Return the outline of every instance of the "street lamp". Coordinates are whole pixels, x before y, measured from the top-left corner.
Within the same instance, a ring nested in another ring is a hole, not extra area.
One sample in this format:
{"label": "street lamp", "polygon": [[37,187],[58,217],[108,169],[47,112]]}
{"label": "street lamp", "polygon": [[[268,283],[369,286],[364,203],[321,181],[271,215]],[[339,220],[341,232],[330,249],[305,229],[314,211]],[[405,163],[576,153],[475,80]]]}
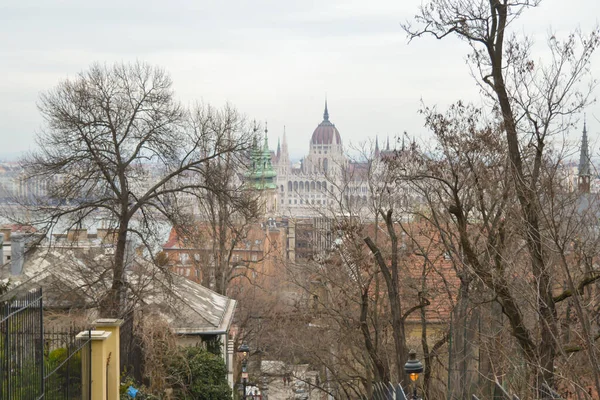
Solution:
{"label": "street lamp", "polygon": [[249,346],[244,343],[239,346],[237,351],[242,354],[242,372],[241,376],[243,389],[242,400],[246,400],[246,387],[248,380],[247,363],[250,350]]}
{"label": "street lamp", "polygon": [[418,380],[419,374],[423,372],[423,366],[420,361],[416,359],[416,354],[415,350],[409,350],[409,358],[404,367],[405,372],[410,378],[413,383],[414,390],[413,393],[413,399],[416,400],[418,399],[417,394],[417,386],[416,381]]}

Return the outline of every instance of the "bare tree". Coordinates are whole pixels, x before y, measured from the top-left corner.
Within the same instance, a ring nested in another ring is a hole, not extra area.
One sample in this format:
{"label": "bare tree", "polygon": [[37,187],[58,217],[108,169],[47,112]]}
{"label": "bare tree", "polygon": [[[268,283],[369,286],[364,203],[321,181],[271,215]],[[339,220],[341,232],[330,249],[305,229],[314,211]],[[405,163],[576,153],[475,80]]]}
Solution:
{"label": "bare tree", "polygon": [[[415,19],[418,27],[406,22],[403,27],[411,39],[428,34],[440,39],[452,34],[465,41],[473,48],[469,59],[472,64],[480,86],[487,95],[502,124],[509,163],[508,170],[514,190],[513,197],[519,204],[531,270],[537,281],[537,311],[541,319],[539,343],[525,325],[516,304],[512,305],[508,295],[501,299],[504,311],[510,321],[516,337],[529,362],[536,367],[538,395],[544,397],[543,385],[554,386],[554,373],[558,332],[555,303],[552,292],[553,280],[549,266],[549,254],[544,248],[541,221],[541,174],[550,139],[557,133],[564,133],[571,124],[571,117],[587,105],[593,82],[586,86],[580,83],[588,76],[590,57],[598,45],[599,38],[597,29],[588,37],[577,34],[570,35],[563,43],[554,35],[549,40],[551,59],[547,65],[537,65],[532,58],[530,40],[508,35],[510,25],[525,9],[538,5],[539,1],[480,0],[475,1],[433,0],[421,7]],[[459,209],[454,216],[460,221],[465,217]],[[468,248],[464,248],[466,257],[469,258]]]}
{"label": "bare tree", "polygon": [[[292,308],[298,321],[275,326],[265,331],[284,332],[288,347],[280,353],[281,359],[292,360],[308,359],[315,368],[327,372],[322,391],[330,391],[329,382],[341,396],[371,396],[374,382],[394,382],[402,378],[409,346],[423,345],[427,375],[427,390],[434,399],[443,381],[436,366],[447,338],[447,309],[451,310],[457,284],[439,267],[445,262],[443,249],[436,230],[429,228],[432,234],[426,234],[427,227],[408,217],[414,204],[407,198],[406,185],[397,181],[396,169],[365,151],[365,156],[344,166],[342,179],[329,179],[325,188],[330,206],[326,211],[316,206],[313,210],[318,217],[304,222],[310,232],[305,236],[300,230],[301,222],[296,223],[295,238],[313,250],[308,257],[300,257],[288,262],[288,276],[298,297]],[[422,328],[422,337],[416,338],[406,334],[406,326]],[[334,336],[324,335],[321,330],[336,332]],[[317,346],[313,340],[315,333],[320,339]],[[444,279],[454,282],[444,285]]]}
{"label": "bare tree", "polygon": [[116,247],[111,272],[112,284],[103,301],[102,311],[104,315],[120,315],[125,285],[126,249],[128,240],[133,233],[148,247],[161,219],[172,219],[189,198],[213,190],[205,180],[208,164],[224,157],[235,157],[247,148],[249,137],[244,120],[234,109],[228,106],[220,110],[200,104],[189,112],[174,100],[171,79],[165,71],[139,62],[134,64],[92,65],[90,69],[62,82],[54,89],[42,94],[38,105],[46,124],[38,137],[39,149],[28,155],[22,161],[28,178],[48,182],[46,196],[28,200],[26,204],[31,222],[48,230],[56,226],[80,226],[95,218],[108,220],[116,234]]}
{"label": "bare tree", "polygon": [[[504,375],[518,374],[522,379],[513,380],[513,390],[525,393],[530,391],[529,384],[534,384],[533,392],[548,395],[547,382],[540,384],[535,378],[542,368],[539,359],[533,358],[522,350],[525,345],[532,346],[533,354],[539,355],[544,345],[541,334],[543,321],[539,316],[539,278],[532,272],[521,212],[510,172],[510,161],[505,143],[498,140],[503,131],[496,121],[487,121],[479,109],[459,103],[443,114],[433,109],[425,109],[426,122],[436,136],[436,148],[423,152],[418,168],[408,171],[397,165],[398,176],[409,181],[414,191],[421,193],[426,205],[419,215],[439,231],[448,255],[455,265],[461,284],[452,332],[455,359],[450,381],[457,390],[451,396],[463,397],[478,384],[482,396],[489,397],[496,381],[502,381]],[[557,331],[554,339],[556,387],[586,393],[580,389],[597,379],[597,350],[593,319],[596,291],[584,289],[599,279],[592,260],[597,258],[598,240],[594,225],[598,208],[594,196],[582,196],[576,192],[570,192],[567,178],[562,165],[569,148],[545,154],[540,169],[539,205],[541,238],[546,254],[546,271],[551,279],[552,300],[556,306],[555,320]],[[572,359],[568,350],[577,351],[587,349],[577,360],[586,365],[585,371],[575,375],[571,370]],[[491,384],[480,383],[465,373],[475,365],[481,377]],[[567,337],[572,324],[577,324],[578,338]],[[532,150],[525,153],[526,160],[536,153]],[[577,316],[569,315],[569,303]],[[478,354],[478,368],[473,361]],[[529,373],[523,373],[524,364]]]}

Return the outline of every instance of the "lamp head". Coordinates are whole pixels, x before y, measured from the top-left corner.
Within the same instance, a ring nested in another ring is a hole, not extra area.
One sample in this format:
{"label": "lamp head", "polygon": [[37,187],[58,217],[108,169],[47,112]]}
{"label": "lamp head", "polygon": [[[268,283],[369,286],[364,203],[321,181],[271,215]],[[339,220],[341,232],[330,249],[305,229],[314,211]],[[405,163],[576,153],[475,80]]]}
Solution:
{"label": "lamp head", "polygon": [[417,380],[419,376],[419,374],[423,372],[423,366],[420,361],[416,359],[416,353],[414,350],[410,350],[409,354],[409,358],[404,367],[405,372],[410,378],[413,382]]}
{"label": "lamp head", "polygon": [[248,345],[244,343],[243,343],[239,346],[238,351],[238,352],[242,353],[243,357],[245,358],[248,356],[250,349]]}

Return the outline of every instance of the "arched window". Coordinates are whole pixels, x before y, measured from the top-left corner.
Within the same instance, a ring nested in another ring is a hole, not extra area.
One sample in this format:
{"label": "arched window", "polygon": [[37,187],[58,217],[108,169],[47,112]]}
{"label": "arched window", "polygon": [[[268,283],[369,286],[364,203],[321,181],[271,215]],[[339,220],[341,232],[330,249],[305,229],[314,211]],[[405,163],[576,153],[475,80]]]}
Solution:
{"label": "arched window", "polygon": [[324,180],[322,183],[323,192],[324,191],[328,190],[327,189],[327,184]]}
{"label": "arched window", "polygon": [[310,185],[308,181],[305,182],[305,187],[307,192],[310,192]]}
{"label": "arched window", "polygon": [[325,158],[323,160],[323,170],[326,174],[328,171],[328,160],[329,159]]}
{"label": "arched window", "polygon": [[285,186],[281,185],[281,192],[284,192],[284,187]]}
{"label": "arched window", "polygon": [[313,190],[314,192],[315,188],[315,183],[313,180],[311,183],[311,190]]}
{"label": "arched window", "polygon": [[304,183],[302,180],[299,184],[299,189],[302,193],[304,190]]}
{"label": "arched window", "polygon": [[288,192],[291,192],[292,190],[292,182],[290,181],[288,181]]}
{"label": "arched window", "polygon": [[317,190],[320,191],[321,191],[321,182],[319,182],[321,181],[317,182]]}
{"label": "arched window", "polygon": [[294,189],[294,191],[297,191],[298,189],[298,183],[296,180],[293,185]]}

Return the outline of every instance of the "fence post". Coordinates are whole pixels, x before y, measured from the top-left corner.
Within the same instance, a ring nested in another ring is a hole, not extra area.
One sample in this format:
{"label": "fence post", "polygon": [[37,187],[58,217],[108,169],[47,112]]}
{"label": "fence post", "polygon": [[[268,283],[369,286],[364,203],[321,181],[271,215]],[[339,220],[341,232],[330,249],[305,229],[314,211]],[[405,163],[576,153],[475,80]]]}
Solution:
{"label": "fence post", "polygon": [[111,336],[111,332],[103,331],[93,330],[80,332],[76,337],[80,339],[89,339],[91,347],[91,400],[106,400],[107,392],[107,382],[106,365],[108,360],[109,354],[107,343],[107,339]]}
{"label": "fence post", "polygon": [[107,350],[110,355],[110,361],[108,367],[108,387],[107,400],[119,400],[120,395],[119,391],[120,385],[120,377],[121,373],[120,368],[120,328],[124,321],[123,319],[113,319],[106,318],[102,319],[97,319],[93,324],[96,329],[112,333],[106,341]]}

